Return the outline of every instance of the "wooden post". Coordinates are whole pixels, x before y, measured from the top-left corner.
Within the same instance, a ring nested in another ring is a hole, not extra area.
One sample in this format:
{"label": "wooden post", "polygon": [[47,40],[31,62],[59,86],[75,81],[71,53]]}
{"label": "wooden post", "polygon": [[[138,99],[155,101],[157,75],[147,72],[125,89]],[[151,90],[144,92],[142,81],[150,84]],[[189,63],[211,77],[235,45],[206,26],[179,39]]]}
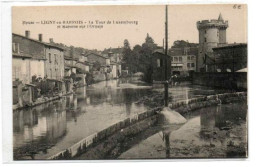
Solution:
{"label": "wooden post", "polygon": [[164,85],[165,89],[165,107],[168,107],[168,83],[167,79],[168,80],[167,76],[168,74],[167,65],[168,53],[167,55],[168,49],[168,6],[166,5],[165,13],[166,17],[165,15],[166,19],[165,24],[165,81],[166,81]]}

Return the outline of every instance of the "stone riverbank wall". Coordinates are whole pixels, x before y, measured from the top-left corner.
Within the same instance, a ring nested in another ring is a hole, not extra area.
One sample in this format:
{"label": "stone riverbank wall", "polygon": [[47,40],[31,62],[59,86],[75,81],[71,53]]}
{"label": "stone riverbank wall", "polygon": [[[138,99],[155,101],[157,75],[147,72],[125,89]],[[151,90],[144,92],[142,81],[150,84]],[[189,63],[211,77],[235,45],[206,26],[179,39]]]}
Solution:
{"label": "stone riverbank wall", "polygon": [[[159,113],[162,109],[162,106],[154,109],[138,114],[126,119],[119,122],[99,132],[87,137],[75,144],[71,147],[49,158],[49,160],[64,160],[77,159],[78,156],[80,156],[87,160],[103,159],[116,147],[118,143],[123,142],[127,138],[129,138],[138,134],[156,124],[158,120]],[[237,92],[235,93],[228,93],[198,97],[169,104],[169,107],[182,114],[183,114],[202,108],[222,103],[226,103],[238,101],[247,101],[247,92]]]}
{"label": "stone riverbank wall", "polygon": [[[129,118],[128,118],[110,126],[110,127],[106,128],[99,132],[91,135],[87,137],[75,144],[71,147],[47,159],[54,160],[67,160],[80,155],[87,152],[91,152],[91,156],[87,157],[90,159],[96,159],[93,157],[98,157],[100,158],[106,153],[115,147],[115,146],[119,141],[117,133],[125,134],[123,136],[135,135],[135,134],[139,133],[155,124],[157,120],[157,113],[163,109],[159,107],[139,114],[134,115]],[[110,139],[111,139],[109,143],[105,142],[104,141],[110,137]],[[112,136],[117,136],[113,138]]]}
{"label": "stone riverbank wall", "polygon": [[227,104],[233,102],[237,102],[246,101],[247,103],[247,92],[236,92],[234,93],[226,93],[214,95],[205,96],[193,98],[186,100],[182,100],[174,103],[170,103],[169,106],[170,108],[176,110],[174,111],[181,113],[179,114],[184,114],[198,109],[216,105],[221,104]]}
{"label": "stone riverbank wall", "polygon": [[210,72],[204,73],[194,72],[196,73],[192,73],[192,83],[196,85],[200,85],[212,87],[223,88],[232,90],[247,90],[247,72],[237,72],[233,73],[229,72]]}

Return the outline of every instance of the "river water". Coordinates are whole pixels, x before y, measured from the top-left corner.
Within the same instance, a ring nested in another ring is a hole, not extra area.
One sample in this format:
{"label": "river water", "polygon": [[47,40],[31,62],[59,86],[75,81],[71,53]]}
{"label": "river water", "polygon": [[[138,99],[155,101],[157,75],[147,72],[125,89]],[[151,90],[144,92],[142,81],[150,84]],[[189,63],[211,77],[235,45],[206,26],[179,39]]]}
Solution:
{"label": "river water", "polygon": [[[153,127],[153,129],[157,129],[157,133],[152,133],[145,139],[143,139],[133,146],[122,153],[118,158],[121,159],[148,159],[181,158],[245,158],[247,154],[247,106],[246,102],[240,102],[242,103],[227,104],[209,107],[198,110],[185,116],[188,121],[182,125],[165,125]],[[147,132],[143,132],[143,134],[149,133],[149,128]]]}
{"label": "river water", "polygon": [[[152,97],[155,91],[156,92],[162,95],[163,88],[159,87],[154,87],[141,83],[134,79],[120,79],[101,82],[88,87],[83,87],[76,90],[75,94],[61,98],[60,100],[40,105],[35,107],[13,112],[13,137],[14,159],[46,159],[64,150],[86,137],[126,118],[131,116],[131,115],[145,111],[149,108],[149,104],[137,102],[144,97]],[[204,92],[205,88],[190,86],[175,86],[169,89],[169,94],[174,97],[175,101],[190,98],[200,93]]]}

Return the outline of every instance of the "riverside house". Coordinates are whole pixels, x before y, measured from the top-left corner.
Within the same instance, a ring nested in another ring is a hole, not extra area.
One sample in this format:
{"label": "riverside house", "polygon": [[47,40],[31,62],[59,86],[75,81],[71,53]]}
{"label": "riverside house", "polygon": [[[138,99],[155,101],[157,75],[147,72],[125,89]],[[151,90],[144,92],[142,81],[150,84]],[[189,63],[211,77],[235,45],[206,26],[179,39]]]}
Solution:
{"label": "riverside house", "polygon": [[13,55],[13,81],[17,80],[18,79],[22,82],[27,84],[31,82],[32,80],[32,76],[40,77],[42,78],[45,76],[45,72],[44,65],[46,59],[45,54],[45,45],[41,42],[37,40],[33,39],[30,38],[30,32],[26,30],[25,36],[20,35],[12,33],[12,37],[13,49],[12,47]]}
{"label": "riverside house", "polygon": [[28,105],[32,105],[40,97],[44,95],[49,97],[54,96],[58,93],[66,93],[62,90],[65,90],[64,84],[62,80],[64,76],[64,61],[63,48],[42,41],[42,34],[38,34],[38,40],[30,38],[30,31],[25,31],[25,36],[13,33],[12,36],[12,49],[13,63],[12,67],[13,93],[13,103],[16,107],[22,107]]}
{"label": "riverside house", "polygon": [[[37,40],[30,38],[30,31],[26,31],[24,36],[17,34],[12,34],[13,40],[13,76],[13,80],[19,79],[26,83],[30,83],[33,76],[44,78],[45,77],[50,79],[54,79],[61,80],[64,76],[64,61],[63,48],[48,43],[42,42],[42,34],[39,34],[39,39]],[[27,61],[27,68],[24,68],[24,64],[23,67],[20,62],[24,62]],[[21,69],[20,75],[19,73],[19,69]],[[21,78],[26,78],[26,82],[24,79]],[[20,56],[19,58],[18,60],[18,56]],[[28,77],[21,77],[26,76]]]}

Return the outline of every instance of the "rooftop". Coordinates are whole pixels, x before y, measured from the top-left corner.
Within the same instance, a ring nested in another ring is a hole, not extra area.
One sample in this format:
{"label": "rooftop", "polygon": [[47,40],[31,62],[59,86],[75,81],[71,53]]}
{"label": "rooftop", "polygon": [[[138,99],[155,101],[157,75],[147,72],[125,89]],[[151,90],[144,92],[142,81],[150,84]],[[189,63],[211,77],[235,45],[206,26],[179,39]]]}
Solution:
{"label": "rooftop", "polygon": [[32,55],[27,54],[17,53],[14,52],[12,53],[13,57],[20,58],[32,58]]}
{"label": "rooftop", "polygon": [[102,53],[102,54],[106,54],[111,53],[109,54],[114,53],[122,53],[123,52],[123,48],[121,47],[117,47],[119,48],[113,48],[105,49]]}
{"label": "rooftop", "polygon": [[243,47],[247,47],[247,44],[245,43],[235,43],[231,44],[228,44],[222,45],[211,49],[215,50],[227,48],[232,48]]}
{"label": "rooftop", "polygon": [[39,43],[49,47],[52,47],[63,51],[64,49],[64,48],[57,46],[53,44],[48,43],[37,40],[36,39],[28,38],[25,36],[19,34],[13,33],[12,34],[12,35],[21,37],[25,39],[31,40],[31,41]]}
{"label": "rooftop", "polygon": [[90,52],[92,53],[89,53],[85,56],[88,57],[90,55],[94,55],[99,56],[105,59],[109,59],[108,58],[102,55],[96,53]]}

